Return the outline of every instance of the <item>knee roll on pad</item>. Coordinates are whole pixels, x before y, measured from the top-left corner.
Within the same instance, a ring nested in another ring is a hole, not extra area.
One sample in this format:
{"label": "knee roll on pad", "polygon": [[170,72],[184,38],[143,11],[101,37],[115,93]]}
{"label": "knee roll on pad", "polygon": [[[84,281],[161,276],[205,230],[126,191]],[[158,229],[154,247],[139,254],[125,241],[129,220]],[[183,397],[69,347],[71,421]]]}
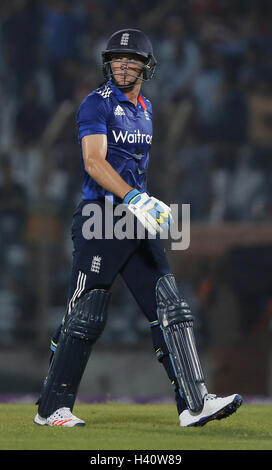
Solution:
{"label": "knee roll on pad", "polygon": [[105,326],[107,319],[107,306],[110,294],[107,290],[96,289],[88,292],[78,299],[73,309],[67,317],[64,326],[63,330],[66,334],[81,340],[88,340],[94,343],[101,334]]}
{"label": "knee roll on pad", "polygon": [[162,329],[179,386],[186,402],[191,411],[196,412],[200,411],[203,406],[203,399],[207,392],[203,374],[196,348],[193,327],[194,319],[187,303],[180,295],[173,274],[168,274],[159,279],[156,286],[156,296],[158,320]]}

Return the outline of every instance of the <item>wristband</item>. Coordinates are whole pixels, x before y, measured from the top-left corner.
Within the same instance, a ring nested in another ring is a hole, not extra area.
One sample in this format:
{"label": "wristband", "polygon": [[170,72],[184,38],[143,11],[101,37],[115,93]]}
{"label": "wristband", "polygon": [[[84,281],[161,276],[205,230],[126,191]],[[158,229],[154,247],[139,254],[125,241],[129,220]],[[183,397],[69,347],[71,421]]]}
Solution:
{"label": "wristband", "polygon": [[[131,203],[133,198],[135,198],[135,201],[133,201],[134,202],[138,202],[137,201],[136,195],[137,196],[141,194],[137,189],[133,189],[127,193],[123,200],[124,205],[125,204],[127,204]],[[140,196],[139,197],[140,199]]]}

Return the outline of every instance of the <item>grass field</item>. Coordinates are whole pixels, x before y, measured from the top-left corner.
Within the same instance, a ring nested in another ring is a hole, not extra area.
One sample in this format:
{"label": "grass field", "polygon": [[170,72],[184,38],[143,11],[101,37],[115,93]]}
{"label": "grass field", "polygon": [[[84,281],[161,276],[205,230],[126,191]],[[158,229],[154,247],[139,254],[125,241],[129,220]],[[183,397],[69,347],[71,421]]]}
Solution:
{"label": "grass field", "polygon": [[151,405],[108,403],[87,405],[79,404],[75,406],[74,413],[86,421],[86,426],[82,428],[54,428],[37,426],[32,421],[37,408],[31,405],[0,404],[0,450],[145,450],[272,450],[272,407],[267,405],[244,405],[234,414],[229,418],[219,421],[214,421],[201,428],[179,428],[175,406],[171,405]]}

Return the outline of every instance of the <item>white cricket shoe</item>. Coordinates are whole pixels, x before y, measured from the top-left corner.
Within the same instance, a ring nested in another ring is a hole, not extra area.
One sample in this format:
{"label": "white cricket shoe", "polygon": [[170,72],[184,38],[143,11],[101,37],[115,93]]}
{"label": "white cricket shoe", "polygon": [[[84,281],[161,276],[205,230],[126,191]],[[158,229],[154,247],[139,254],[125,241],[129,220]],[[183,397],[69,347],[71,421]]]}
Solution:
{"label": "white cricket shoe", "polygon": [[222,398],[211,394],[207,394],[204,398],[204,403],[202,411],[198,413],[194,413],[187,409],[182,412],[179,416],[180,426],[184,427],[195,426],[203,426],[208,422],[215,419],[219,420],[225,418],[229,416],[233,413],[241,406],[242,402],[242,398],[240,395],[236,394]]}
{"label": "white cricket shoe", "polygon": [[43,418],[38,414],[36,415],[34,419],[34,423],[35,423],[42,426],[53,426],[68,427],[81,426],[85,426],[85,421],[81,420],[72,414],[69,408],[64,407],[57,410],[47,418]]}

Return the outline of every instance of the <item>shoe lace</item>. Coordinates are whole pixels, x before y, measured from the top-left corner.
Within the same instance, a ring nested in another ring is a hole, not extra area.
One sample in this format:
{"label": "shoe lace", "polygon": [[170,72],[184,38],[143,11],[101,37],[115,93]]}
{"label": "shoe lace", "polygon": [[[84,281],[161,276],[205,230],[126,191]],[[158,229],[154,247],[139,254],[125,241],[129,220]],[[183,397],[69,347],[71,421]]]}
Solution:
{"label": "shoe lace", "polygon": [[217,398],[218,397],[214,394],[207,394],[205,397],[206,400],[212,400]]}
{"label": "shoe lace", "polygon": [[64,407],[60,409],[57,412],[58,415],[62,418],[66,418],[71,417],[73,416],[70,409],[68,407]]}

